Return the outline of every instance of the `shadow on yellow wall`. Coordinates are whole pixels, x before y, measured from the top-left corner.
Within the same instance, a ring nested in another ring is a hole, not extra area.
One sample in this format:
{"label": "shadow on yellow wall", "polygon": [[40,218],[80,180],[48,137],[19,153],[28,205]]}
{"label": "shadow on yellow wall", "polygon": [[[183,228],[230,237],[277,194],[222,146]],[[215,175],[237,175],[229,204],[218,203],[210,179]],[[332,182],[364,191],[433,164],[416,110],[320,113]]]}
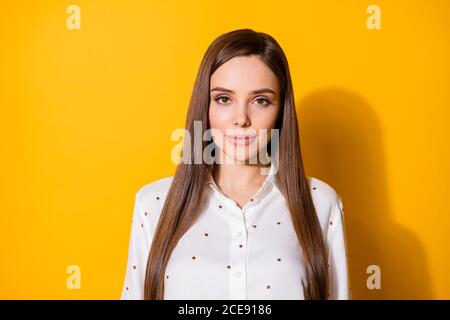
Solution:
{"label": "shadow on yellow wall", "polygon": [[[386,179],[386,161],[384,151],[382,134],[377,116],[370,105],[359,95],[345,89],[332,87],[314,91],[305,96],[297,105],[302,149],[307,174],[322,179],[331,185],[342,197],[345,210],[351,285],[354,299],[432,299],[433,295],[424,247],[414,233],[396,222],[390,204],[388,185]],[[381,289],[368,290],[366,283],[369,274],[365,271],[369,265],[378,265],[381,269]],[[413,172],[410,179],[414,179]]]}

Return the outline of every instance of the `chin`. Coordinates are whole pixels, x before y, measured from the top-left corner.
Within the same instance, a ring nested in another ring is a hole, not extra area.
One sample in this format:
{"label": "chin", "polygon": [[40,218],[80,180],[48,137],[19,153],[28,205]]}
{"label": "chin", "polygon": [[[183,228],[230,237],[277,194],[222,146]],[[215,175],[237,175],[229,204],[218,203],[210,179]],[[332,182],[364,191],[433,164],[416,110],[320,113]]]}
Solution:
{"label": "chin", "polygon": [[[248,152],[244,152],[246,153],[241,155],[235,154],[236,155],[231,154],[227,154],[228,158],[231,159],[232,159],[233,163],[240,163],[249,162],[251,158],[254,161],[258,160],[257,159],[257,155],[255,154],[249,154]],[[255,164],[257,163],[256,161]]]}

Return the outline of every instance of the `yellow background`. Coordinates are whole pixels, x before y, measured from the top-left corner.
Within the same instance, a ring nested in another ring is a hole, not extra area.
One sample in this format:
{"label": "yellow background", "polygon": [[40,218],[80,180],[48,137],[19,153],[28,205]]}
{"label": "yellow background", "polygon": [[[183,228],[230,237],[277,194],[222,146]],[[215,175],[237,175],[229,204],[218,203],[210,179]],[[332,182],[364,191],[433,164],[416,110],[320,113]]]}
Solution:
{"label": "yellow background", "polygon": [[[402,298],[450,298],[450,212],[449,208],[450,172],[449,132],[450,106],[450,1],[168,1],[2,1],[0,5],[0,151],[0,299],[118,299],[123,283],[134,196],[139,187],[161,177],[173,175],[175,166],[170,159],[172,130],[183,127],[194,79],[202,56],[212,40],[224,32],[246,27],[272,34],[283,47],[290,63],[298,112],[303,156],[308,174],[326,181],[343,197],[346,217],[353,298],[359,299]],[[366,28],[367,8],[371,3],[381,7],[381,31]],[[81,30],[68,30],[66,7],[75,3],[81,7]],[[381,268],[381,290],[368,290],[366,268],[373,263]],[[81,290],[68,290],[66,267],[77,264],[81,269]]]}

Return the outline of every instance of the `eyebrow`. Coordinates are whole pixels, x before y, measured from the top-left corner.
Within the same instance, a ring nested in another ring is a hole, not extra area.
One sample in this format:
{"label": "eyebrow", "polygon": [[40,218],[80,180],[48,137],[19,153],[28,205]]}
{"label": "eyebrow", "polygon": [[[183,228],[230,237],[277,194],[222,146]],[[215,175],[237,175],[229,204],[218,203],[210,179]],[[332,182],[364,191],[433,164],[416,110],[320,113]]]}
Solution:
{"label": "eyebrow", "polygon": [[[261,88],[263,89],[258,89],[251,92],[253,94],[259,94],[266,93],[270,93],[275,95],[276,93],[272,90],[268,88]],[[217,91],[229,93],[234,93],[234,91],[221,87],[216,87],[212,89],[211,88],[210,92]]]}

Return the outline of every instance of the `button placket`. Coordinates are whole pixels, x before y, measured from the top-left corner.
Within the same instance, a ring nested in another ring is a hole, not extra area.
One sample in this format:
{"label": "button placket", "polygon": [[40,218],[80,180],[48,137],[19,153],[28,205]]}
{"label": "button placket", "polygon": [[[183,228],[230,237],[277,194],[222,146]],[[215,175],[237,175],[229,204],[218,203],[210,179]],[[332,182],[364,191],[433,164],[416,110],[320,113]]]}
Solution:
{"label": "button placket", "polygon": [[235,270],[229,274],[229,289],[230,299],[246,299],[247,283],[246,271],[247,267],[247,233],[244,212],[238,206],[227,209],[228,220],[230,227],[230,234],[231,238],[229,252],[230,253],[229,260],[233,270]]}

